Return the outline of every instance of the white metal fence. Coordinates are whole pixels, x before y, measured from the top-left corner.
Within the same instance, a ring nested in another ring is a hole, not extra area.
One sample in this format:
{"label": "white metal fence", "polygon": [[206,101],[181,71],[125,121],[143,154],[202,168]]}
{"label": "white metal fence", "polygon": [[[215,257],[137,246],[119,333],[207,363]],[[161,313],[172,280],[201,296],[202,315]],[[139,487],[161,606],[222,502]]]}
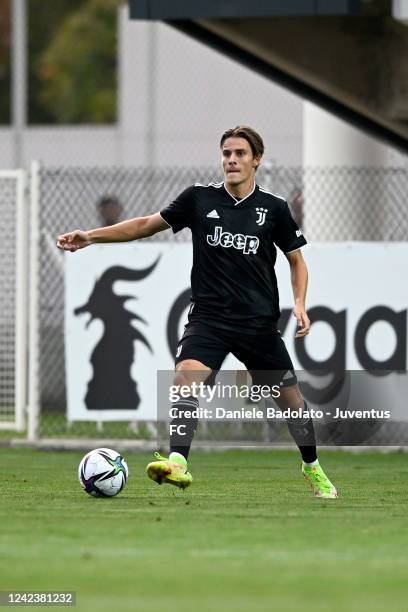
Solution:
{"label": "white metal fence", "polygon": [[28,214],[26,194],[26,174],[22,169],[12,171],[0,171],[0,336],[0,429],[14,429],[22,432],[25,427],[26,388],[27,374],[27,313],[28,297],[27,274],[28,238]]}
{"label": "white metal fence", "polygon": [[[64,318],[64,291],[63,254],[56,249],[55,241],[58,234],[76,227],[88,228],[100,225],[95,204],[101,196],[109,194],[118,197],[124,208],[124,218],[156,212],[187,186],[197,181],[204,183],[220,178],[218,168],[178,168],[160,169],[138,168],[41,168],[39,164],[32,163],[29,182],[25,171],[0,172],[0,226],[2,230],[0,244],[0,430],[3,437],[17,430],[26,432],[29,439],[52,438],[96,437],[136,439],[150,437],[147,426],[113,422],[101,428],[93,423],[71,424],[66,419],[65,363],[63,326]],[[261,169],[257,178],[260,184],[287,198],[294,206],[293,194],[301,192],[304,201],[303,210],[305,231],[310,240],[367,240],[406,241],[408,237],[408,215],[405,199],[408,192],[408,174],[405,168],[316,168],[310,169],[277,167],[270,169]],[[159,241],[188,240],[189,234],[182,232],[174,237],[169,231],[152,238]],[[26,278],[29,261],[29,284]]]}

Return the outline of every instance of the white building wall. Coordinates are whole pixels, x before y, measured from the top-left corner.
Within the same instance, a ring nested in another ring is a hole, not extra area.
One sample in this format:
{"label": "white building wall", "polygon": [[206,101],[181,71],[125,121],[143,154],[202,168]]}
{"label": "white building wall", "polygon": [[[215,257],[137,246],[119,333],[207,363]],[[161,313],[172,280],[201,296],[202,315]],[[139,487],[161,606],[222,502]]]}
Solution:
{"label": "white building wall", "polygon": [[12,168],[13,164],[13,142],[12,133],[11,129],[3,126],[0,126],[0,169],[7,169]]}
{"label": "white building wall", "polygon": [[[68,165],[76,166],[113,165],[118,164],[119,152],[118,131],[116,127],[68,126],[64,127],[29,127],[24,130],[24,140],[22,166],[28,168],[32,159],[40,160],[44,164],[48,166]],[[14,140],[12,128],[0,128],[0,168],[11,168],[13,164],[13,152]]]}
{"label": "white building wall", "polygon": [[122,157],[124,163],[145,163],[162,166],[177,165],[211,165],[219,163],[218,141],[224,130],[240,123],[249,124],[260,132],[267,144],[266,157],[284,165],[299,165],[302,159],[302,99],[200,43],[164,24],[128,21],[126,6],[120,18],[123,43],[121,77],[123,83],[121,101],[122,139],[123,152]]}
{"label": "white building wall", "polygon": [[303,165],[308,166],[382,166],[387,165],[388,155],[388,147],[338,118],[330,113],[309,102],[304,102],[303,107],[304,116],[303,127]]}

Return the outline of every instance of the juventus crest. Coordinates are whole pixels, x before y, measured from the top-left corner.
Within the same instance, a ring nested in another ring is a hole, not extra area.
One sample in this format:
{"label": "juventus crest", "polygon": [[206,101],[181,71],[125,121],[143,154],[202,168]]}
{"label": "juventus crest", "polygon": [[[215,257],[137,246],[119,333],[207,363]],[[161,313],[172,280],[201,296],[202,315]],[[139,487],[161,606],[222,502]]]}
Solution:
{"label": "juventus crest", "polygon": [[260,226],[264,224],[266,216],[266,214],[268,211],[268,209],[262,208],[258,208],[258,207],[254,210],[256,210],[258,217],[256,220],[256,223]]}

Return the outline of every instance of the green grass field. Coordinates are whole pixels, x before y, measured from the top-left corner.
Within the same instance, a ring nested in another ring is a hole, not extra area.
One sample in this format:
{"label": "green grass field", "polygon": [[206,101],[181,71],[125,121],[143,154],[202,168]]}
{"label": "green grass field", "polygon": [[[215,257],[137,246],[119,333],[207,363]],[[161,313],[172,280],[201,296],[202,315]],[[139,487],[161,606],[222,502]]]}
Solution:
{"label": "green grass field", "polygon": [[3,482],[0,507],[0,590],[76,590],[78,611],[106,611],[179,612],[272,610],[283,611],[391,611],[408,609],[408,535],[407,524],[408,476],[406,455],[324,453],[320,460],[342,494],[338,500],[314,500],[300,473],[298,455],[291,451],[232,451],[210,454],[194,453],[189,466],[196,480],[186,493],[165,485],[160,487],[145,478],[144,469],[150,455],[126,453],[131,475],[127,488],[114,499],[92,499],[79,488],[76,472],[82,453],[0,448]]}

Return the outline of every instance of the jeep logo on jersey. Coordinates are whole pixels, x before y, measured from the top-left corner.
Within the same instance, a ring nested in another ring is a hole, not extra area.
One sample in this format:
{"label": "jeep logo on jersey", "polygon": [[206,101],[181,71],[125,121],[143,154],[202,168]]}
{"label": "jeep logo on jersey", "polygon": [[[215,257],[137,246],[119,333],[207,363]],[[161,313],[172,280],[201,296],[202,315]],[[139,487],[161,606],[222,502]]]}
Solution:
{"label": "jeep logo on jersey", "polygon": [[229,232],[223,232],[221,226],[216,226],[213,235],[207,235],[207,242],[212,246],[217,246],[219,245],[225,248],[233,247],[238,250],[243,250],[243,254],[249,254],[251,253],[256,254],[259,244],[259,239],[255,236],[239,234],[234,235]]}
{"label": "jeep logo on jersey", "polygon": [[265,220],[266,214],[268,211],[268,209],[262,208],[256,208],[256,212],[258,216],[257,220],[256,218],[256,223],[260,226],[264,224]]}

